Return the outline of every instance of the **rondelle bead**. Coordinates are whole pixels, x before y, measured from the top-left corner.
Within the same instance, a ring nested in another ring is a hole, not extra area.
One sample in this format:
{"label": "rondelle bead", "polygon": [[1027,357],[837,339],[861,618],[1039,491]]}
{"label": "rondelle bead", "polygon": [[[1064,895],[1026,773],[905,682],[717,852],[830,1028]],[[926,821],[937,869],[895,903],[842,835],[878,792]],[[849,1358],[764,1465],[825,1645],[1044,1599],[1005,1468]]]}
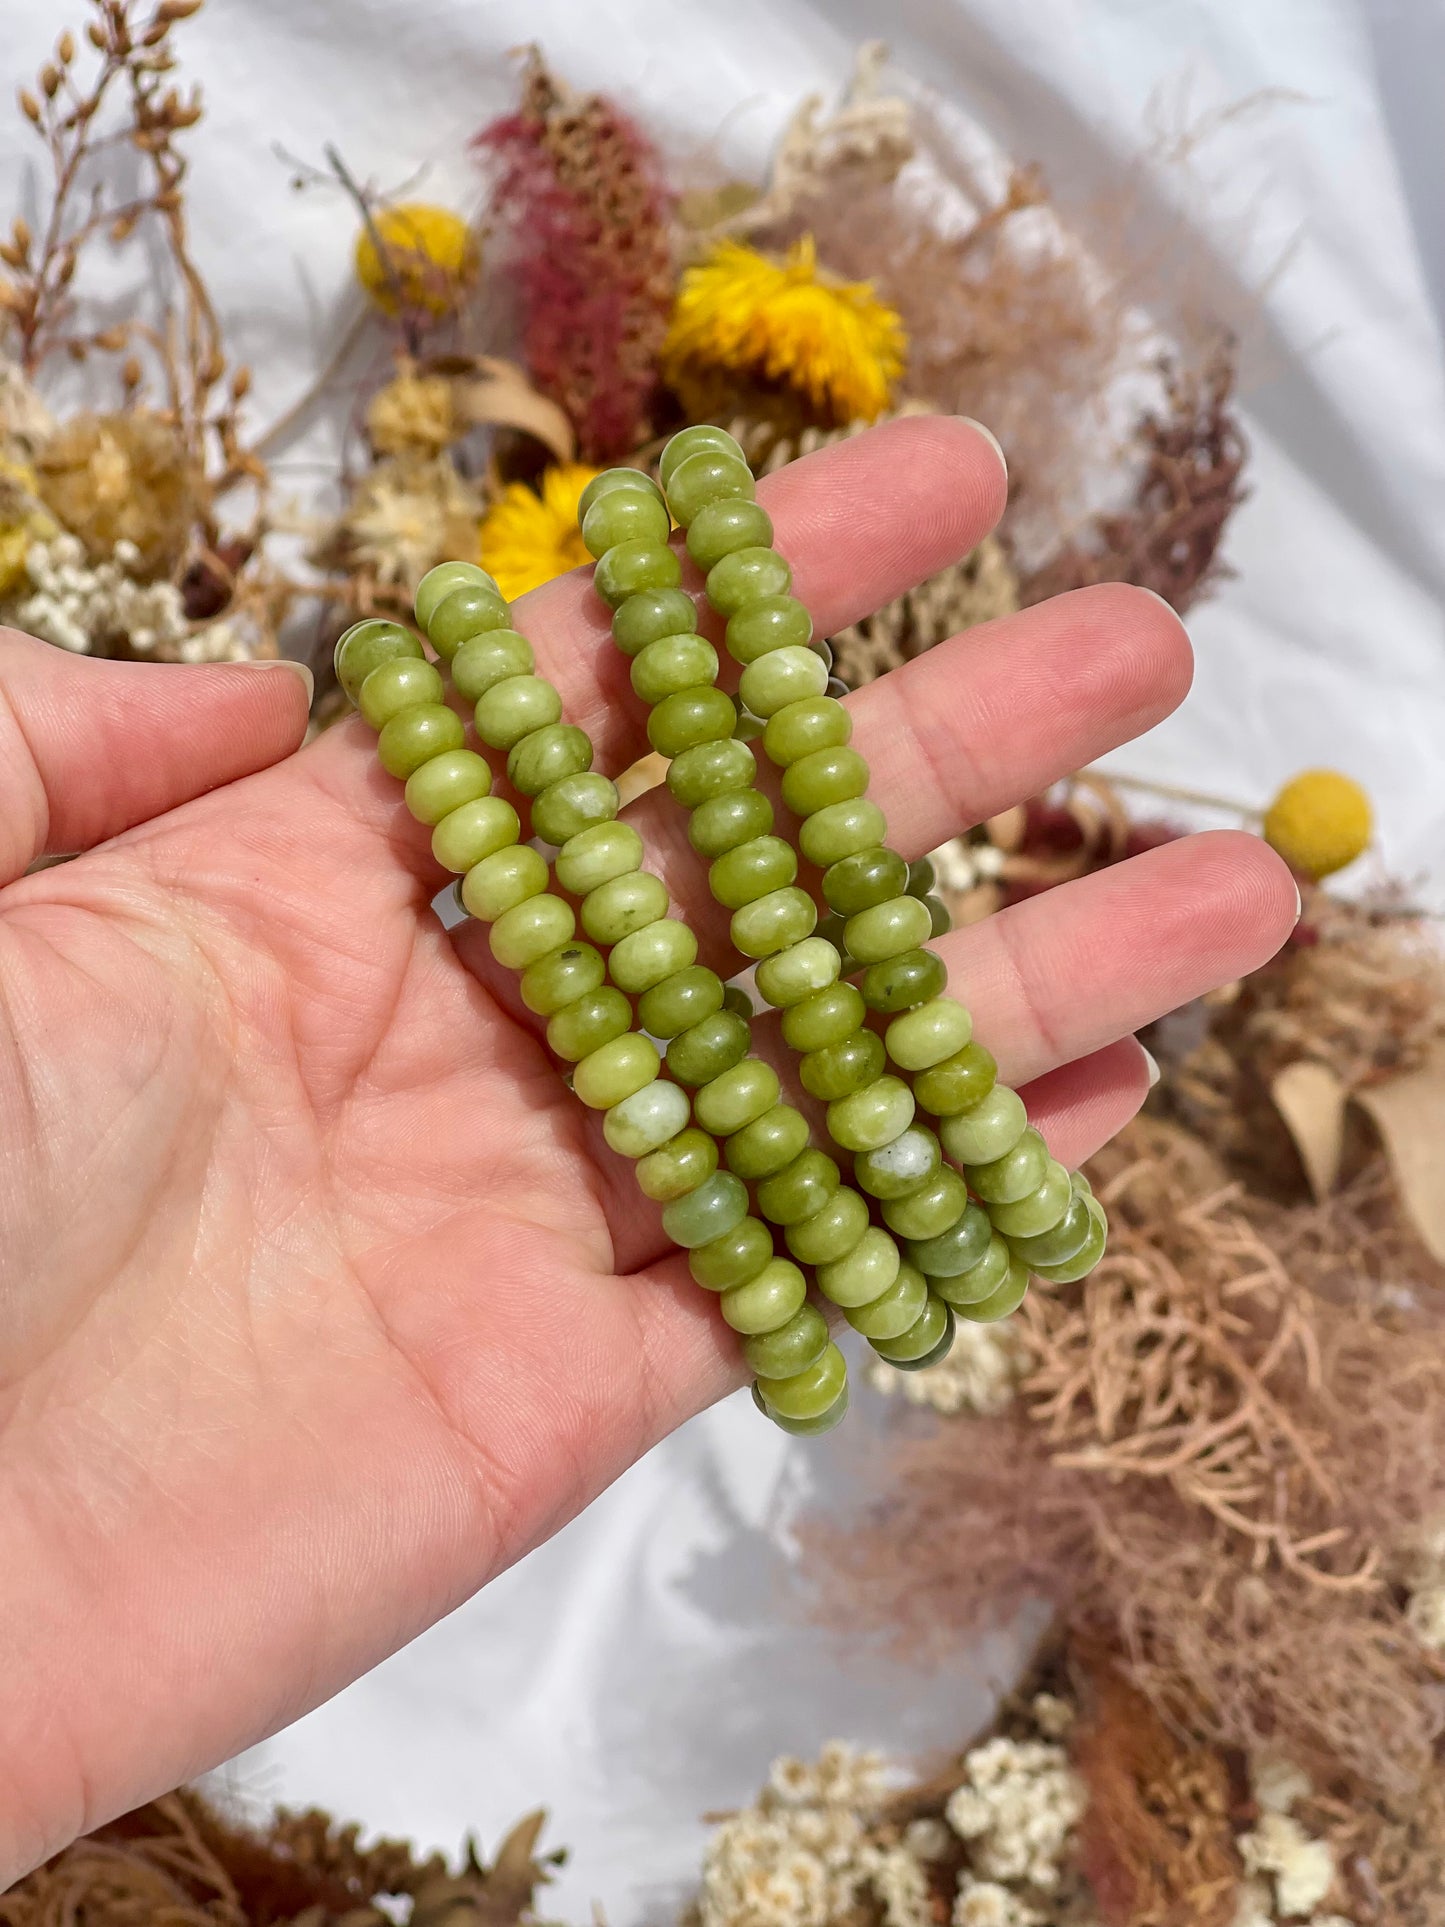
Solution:
{"label": "rondelle bead", "polygon": [[786,561],[769,545],[756,545],[735,550],[718,560],[707,572],[706,591],[713,608],[725,619],[763,599],[786,594],[791,587],[792,571]]}
{"label": "rondelle bead", "polygon": [[617,878],[634,873],[640,869],[644,852],[641,837],[629,823],[613,821],[584,829],[569,837],[558,851],[554,863],[557,882],[570,893],[582,896]]}
{"label": "rondelle bead", "polygon": [[759,789],[747,788],[712,797],[691,812],[688,827],[688,836],[694,850],[703,857],[715,859],[766,834],[773,828],[774,814],[770,800]]}
{"label": "rondelle bead", "polygon": [[915,1123],[890,1143],[855,1158],[854,1173],[861,1188],[876,1198],[886,1202],[906,1197],[929,1183],[941,1167],[941,1153],[938,1137],[925,1126]]}
{"label": "rondelle bead", "polygon": [[931,922],[931,936],[936,939],[950,933],[954,927],[953,914],[940,896],[929,895],[920,899],[928,910]]}
{"label": "rondelle bead", "polygon": [[879,806],[865,798],[859,797],[821,809],[801,824],[799,834],[800,849],[809,862],[824,870],[845,857],[879,845],[887,834],[886,818]]}
{"label": "rondelle bead", "polygon": [[869,1342],[898,1338],[913,1326],[924,1310],[929,1294],[926,1278],[910,1261],[902,1260],[892,1285],[873,1300],[863,1304],[846,1308],[844,1315],[849,1325]]}
{"label": "rondelle bead", "polygon": [[677,587],[681,579],[681,564],[677,553],[662,541],[624,541],[606,552],[595,566],[593,581],[596,592],[613,610],[632,595]]}
{"label": "rondelle bead", "polygon": [[[461,899],[469,914],[483,921],[492,922],[509,910],[547,890],[548,868],[544,858],[529,846],[510,841],[497,844],[492,851],[468,869],[461,884]],[[497,802],[503,811],[508,807],[498,799],[488,799],[488,803]]]}
{"label": "rondelle bead", "polygon": [[731,1289],[758,1275],[774,1256],[773,1235],[756,1217],[746,1216],[729,1230],[695,1247],[690,1253],[689,1268],[695,1282],[707,1289],[718,1291]]}
{"label": "rondelle bead", "polygon": [[933,1274],[930,1281],[933,1291],[960,1309],[968,1305],[985,1301],[1005,1282],[1010,1269],[1011,1255],[1006,1241],[995,1233],[974,1263],[961,1272],[951,1275]]}
{"label": "rondelle bead", "polygon": [[379,731],[394,717],[420,705],[441,703],[445,693],[442,678],[431,663],[417,658],[398,657],[379,664],[367,677],[360,690],[358,706],[363,717],[372,728]]}
{"label": "rondelle bead", "polygon": [[755,493],[754,479],[745,461],[725,450],[704,448],[677,461],[664,484],[669,507],[676,521],[686,530],[700,510],[712,503],[729,499],[752,500]]}
{"label": "rondelle bead", "polygon": [[645,1196],[663,1203],[693,1190],[717,1169],[718,1152],[715,1140],[708,1134],[693,1127],[682,1131],[668,1143],[641,1159],[636,1168],[637,1181]]}
{"label": "rondelle bead", "polygon": [[817,919],[816,906],[808,893],[794,885],[775,890],[736,911],[730,920],[731,942],[742,954],[755,959],[764,958],[799,944],[811,934]]}
{"label": "rondelle bead", "polygon": [[885,1056],[882,1041],[874,1032],[861,1028],[840,1041],[803,1054],[798,1067],[800,1081],[809,1095],[820,1101],[829,1102],[846,1097],[870,1085],[884,1072]]}
{"label": "rondelle bead", "polygon": [[790,1049],[800,1053],[822,1051],[852,1037],[865,1021],[866,1009],[855,985],[839,982],[816,991],[784,1012],[781,1026],[784,1039]]}
{"label": "rondelle bead", "polygon": [[830,1301],[844,1308],[855,1307],[872,1302],[893,1285],[900,1270],[900,1255],[894,1239],[883,1228],[869,1225],[853,1249],[840,1258],[820,1265],[816,1273],[818,1288]]}
{"label": "rondelle bead", "polygon": [[911,1072],[926,1070],[958,1052],[971,1042],[972,1018],[964,1006],[949,997],[938,997],[892,1019],[885,1032],[887,1054],[901,1069]]}
{"label": "rondelle bead", "polygon": [[960,1218],[944,1232],[930,1239],[909,1242],[907,1256],[931,1279],[956,1278],[974,1266],[985,1253],[994,1234],[988,1217],[980,1207],[970,1204]]}
{"label": "rondelle bead", "polygon": [[1048,1283],[1063,1284],[1076,1282],[1091,1272],[1104,1253],[1107,1234],[1107,1221],[1102,1209],[1091,1201],[1090,1209],[1091,1223],[1088,1237],[1082,1248],[1069,1259],[1052,1264],[1038,1264],[1030,1267],[1035,1276]]}
{"label": "rondelle bead", "polygon": [[470,638],[460,646],[452,659],[450,672],[453,685],[461,695],[474,704],[496,684],[514,677],[531,674],[535,667],[534,653],[528,640],[514,629],[500,628]]}
{"label": "rondelle bead", "polygon": [[718,1170],[693,1192],[667,1203],[663,1211],[663,1229],[673,1242],[688,1250],[707,1243],[735,1229],[748,1214],[748,1195],[745,1185],[733,1174]]}
{"label": "rondelle bead", "polygon": [[760,996],[772,1007],[785,1009],[839,979],[840,963],[838,952],[822,938],[809,937],[787,950],[758,963],[755,980]]}
{"label": "rondelle bead", "polygon": [[797,816],[806,817],[837,804],[862,799],[869,783],[868,766],[860,754],[849,746],[813,751],[794,763],[782,774],[781,787],[784,802]]}
{"label": "rondelle bead", "polygon": [[337,679],[350,701],[356,705],[363,684],[372,671],[383,662],[405,658],[424,660],[423,644],[414,633],[397,623],[380,619],[369,619],[350,626],[339,638],[335,648],[334,661]]}
{"label": "rondelle bead", "polygon": [[1014,1201],[989,1205],[989,1214],[997,1230],[1008,1237],[1027,1237],[1046,1232],[1063,1221],[1073,1197],[1067,1169],[1060,1162],[1049,1160],[1040,1183],[1024,1197]]}
{"label": "rondelle bead", "polygon": [[935,866],[928,855],[914,860],[908,866],[907,893],[921,898],[926,897],[934,891],[936,880]]}
{"label": "rondelle bead", "polygon": [[590,1052],[577,1063],[573,1083],[575,1094],[591,1109],[609,1109],[654,1080],[660,1068],[659,1055],[650,1041],[635,1032],[618,1036]]}
{"label": "rondelle bead", "polygon": [[759,1378],[760,1393],[767,1410],[786,1420],[802,1421],[816,1419],[828,1412],[845,1393],[847,1373],[843,1354],[831,1340],[820,1359],[804,1371],[781,1379]]}
{"label": "rondelle bead", "polygon": [[382,728],[378,737],[378,755],[382,765],[391,776],[406,779],[433,757],[465,747],[465,732],[461,719],[443,703],[423,703],[393,716]]}
{"label": "rondelle bead", "polygon": [[857,1192],[840,1184],[821,1207],[807,1218],[795,1221],[785,1229],[785,1240],[791,1253],[800,1263],[816,1265],[832,1262],[844,1256],[855,1247],[868,1227],[868,1208]]}
{"label": "rondelle bead", "polygon": [[763,732],[764,752],[774,765],[785,768],[816,751],[847,745],[852,733],[852,716],[842,705],[825,697],[808,697],[790,701],[773,712]]}
{"label": "rondelle bead", "polygon": [[[775,649],[743,669],[738,693],[749,712],[761,718],[768,718],[798,702],[821,698],[827,677],[819,659],[810,648],[792,645]],[[809,753],[826,757],[838,753],[836,748]]]}
{"label": "rondelle bead", "polygon": [[1060,1222],[1044,1232],[1025,1237],[1012,1237],[1009,1241],[1015,1255],[1030,1268],[1066,1262],[1082,1250],[1089,1236],[1092,1218],[1083,1195],[1075,1194]]}
{"label": "rondelle bead", "polygon": [[700,1087],[693,1098],[697,1124],[720,1138],[726,1137],[750,1124],[778,1103],[780,1088],[776,1072],[761,1059],[749,1056]]}
{"label": "rondelle bead", "polygon": [[[463,805],[443,818],[433,829],[431,845],[434,858],[446,868],[463,875],[494,855],[516,845],[520,834],[520,824],[516,811],[503,798],[484,796]],[[542,862],[543,882],[538,887],[545,887],[545,866]]]}
{"label": "rondelle bead", "polygon": [[483,584],[465,584],[451,591],[437,603],[426,625],[428,636],[440,657],[450,661],[465,641],[486,631],[510,627],[510,612],[506,602],[493,587]]}
{"label": "rondelle bead", "polygon": [[867,1088],[828,1104],[827,1124],[830,1135],[842,1148],[855,1152],[869,1151],[891,1142],[912,1124],[915,1109],[913,1092],[903,1080],[883,1075]]}
{"label": "rondelle bead", "polygon": [[607,1110],[604,1117],[604,1135],[609,1146],[621,1155],[636,1160],[656,1150],[679,1134],[688,1124],[690,1108],[686,1093],[677,1085],[658,1078]]}
{"label": "rondelle bead", "polygon": [[834,1429],[846,1416],[849,1406],[849,1394],[846,1382],[842,1391],[832,1405],[814,1418],[801,1420],[784,1417],[770,1406],[762,1394],[761,1387],[766,1381],[760,1379],[754,1382],[751,1392],[752,1400],[757,1410],[781,1431],[790,1436],[805,1437],[820,1436]]}
{"label": "rondelle bead", "polygon": [[914,1081],[915,1094],[924,1108],[941,1117],[954,1116],[971,1110],[987,1097],[996,1085],[997,1065],[989,1052],[977,1042],[969,1042],[953,1054],[918,1074]]}
{"label": "rondelle bead", "polygon": [[469,749],[459,749],[436,756],[416,770],[407,780],[405,791],[406,804],[413,817],[424,824],[434,827],[453,811],[468,803],[489,796],[492,785],[491,770],[485,759]]}
{"label": "rondelle bead", "polygon": [[789,1260],[774,1256],[753,1279],[725,1291],[720,1298],[720,1308],[725,1321],[732,1329],[746,1335],[772,1332],[787,1324],[805,1304],[807,1287],[802,1272]]}
{"label": "rondelle bead", "polygon": [[918,899],[902,895],[862,911],[847,919],[844,930],[846,949],[863,965],[886,961],[919,947],[931,932],[927,908]]}
{"label": "rondelle bead", "polygon": [[559,723],[543,727],[524,737],[512,747],[507,760],[507,776],[518,793],[532,797],[556,782],[590,771],[593,751],[590,739],[584,731],[574,725]]}
{"label": "rondelle bead", "polygon": [[647,990],[638,1003],[638,1018],[641,1029],[656,1037],[669,1039],[722,1008],[724,987],[719,975],[704,966],[694,964],[679,969]]}
{"label": "rondelle bead", "polygon": [[585,771],[550,783],[534,798],[531,808],[531,826],[534,834],[549,844],[559,846],[588,828],[609,823],[616,817],[620,806],[619,794],[612,780],[594,771]]}
{"label": "rondelle bead", "polygon": [[971,1165],[968,1170],[969,1186],[976,1196],[987,1206],[1011,1203],[1028,1196],[1042,1182],[1050,1161],[1046,1144],[1038,1132],[1031,1127],[1025,1129],[1016,1144],[1006,1153],[992,1162]]}
{"label": "rondelle bead", "polygon": [[699,942],[691,929],[678,918],[665,917],[624,937],[613,946],[608,959],[609,973],[619,988],[631,995],[641,995],[695,963]]}
{"label": "rondelle bead", "polygon": [[724,1148],[724,1154],[729,1168],[746,1181],[756,1182],[782,1172],[807,1148],[810,1132],[806,1118],[792,1105],[779,1102],[730,1136]]}
{"label": "rondelle bead", "polygon": [[941,958],[927,949],[917,949],[870,966],[864,973],[860,983],[860,992],[870,1009],[886,1014],[905,1011],[927,1001],[941,993],[947,986],[947,970]]}
{"label": "rondelle bead", "polygon": [[644,486],[615,487],[596,498],[580,518],[580,531],[584,545],[594,558],[600,558],[609,550],[623,543],[638,543],[655,546],[665,544],[671,531],[671,522],[667,509],[658,496]]}
{"label": "rondelle bead", "polygon": [[811,616],[805,606],[791,594],[761,599],[729,618],[725,632],[725,647],[734,660],[746,666],[775,650],[789,646],[807,646],[813,633]]}
{"label": "rondelle bead", "polygon": [[560,720],[562,707],[560,694],[550,682],[533,675],[517,675],[494,684],[480,697],[475,706],[475,721],[478,735],[492,747],[509,750],[526,735]]}
{"label": "rondelle bead", "polygon": [[571,939],[575,931],[575,912],[562,898],[548,893],[530,899],[503,913],[491,926],[488,941],[493,958],[506,968],[520,971]]}
{"label": "rondelle bead", "polygon": [[519,988],[524,1004],[537,1015],[549,1017],[598,989],[605,981],[606,967],[600,953],[590,944],[569,941],[532,964],[522,974]]}
{"label": "rondelle bead", "polygon": [[423,576],[416,590],[413,604],[417,620],[425,630],[440,602],[456,589],[469,586],[482,586],[496,591],[496,581],[484,570],[477,565],[461,561],[450,561],[435,566]]}
{"label": "rondelle bead", "polygon": [[743,550],[770,547],[773,537],[772,523],[765,510],[753,500],[725,499],[706,506],[694,516],[687,533],[686,546],[693,561],[705,574],[725,557]]}
{"label": "rondelle bead", "polygon": [[955,1224],[968,1205],[968,1187],[960,1176],[949,1167],[941,1166],[935,1175],[906,1196],[889,1200],[883,1206],[884,1221],[897,1236],[916,1242],[925,1241],[939,1235]]}
{"label": "rondelle bead", "polygon": [[896,851],[882,847],[873,847],[846,857],[826,868],[822,880],[823,894],[832,911],[845,918],[894,899],[903,892],[908,868]]}
{"label": "rondelle bead", "polygon": [[669,1073],[685,1085],[694,1086],[706,1084],[741,1062],[751,1046],[751,1029],[748,1021],[735,1012],[720,1008],[674,1036],[666,1049]]}
{"label": "rondelle bead", "polygon": [[664,699],[651,708],[646,725],[650,744],[662,757],[676,758],[689,749],[731,738],[736,721],[736,711],[731,699],[725,692],[710,686],[685,690]]}
{"label": "rondelle bead", "polygon": [[645,646],[632,660],[630,679],[634,692],[645,704],[654,705],[668,697],[693,688],[710,687],[715,683],[719,666],[716,651],[710,642],[695,633],[663,637]]}
{"label": "rondelle bead", "polygon": [[714,860],[709,869],[709,887],[715,899],[727,909],[736,910],[773,890],[792,884],[797,872],[797,857],[790,844],[777,836],[763,835],[742,844]]}
{"label": "rondelle bead", "polygon": [[801,1152],[789,1166],[758,1184],[757,1198],[759,1207],[770,1221],[780,1226],[789,1226],[817,1214],[839,1188],[840,1176],[836,1163],[819,1149],[809,1148]]}
{"label": "rondelle bead", "polygon": [[626,998],[613,986],[605,985],[558,1011],[549,1021],[546,1034],[549,1047],[565,1061],[576,1062],[631,1030],[632,1009]]}
{"label": "rondelle bead", "polygon": [[828,1324],[815,1306],[804,1303],[783,1325],[774,1330],[749,1336],[743,1347],[744,1358],[750,1370],[762,1377],[787,1378],[805,1370],[820,1359],[829,1342]]}
{"label": "rondelle bead", "polygon": [[970,1110],[943,1119],[938,1129],[945,1151],[964,1167],[987,1163],[1003,1156],[1017,1143],[1027,1125],[1027,1116],[1023,1102],[1011,1088],[996,1084],[988,1094]]}
{"label": "rondelle bead", "polygon": [[672,436],[664,446],[659,462],[659,473],[663,489],[668,489],[678,466],[691,455],[699,453],[722,454],[738,462],[746,462],[744,452],[738,441],[725,429],[708,422],[687,426]]}
{"label": "rondelle bead", "polygon": [[612,624],[614,640],[625,655],[632,657],[657,640],[697,631],[697,610],[692,598],[678,587],[640,592],[630,597],[614,611]]}
{"label": "rondelle bead", "polygon": [[756,759],[746,743],[729,738],[700,744],[684,751],[673,759],[667,771],[666,784],[675,800],[685,808],[693,809],[710,798],[753,786],[757,770]]}
{"label": "rondelle bead", "polygon": [[649,872],[635,872],[599,885],[587,893],[580,906],[583,929],[594,942],[612,946],[632,932],[657,921],[667,913],[670,899],[666,884]]}
{"label": "rondelle bead", "polygon": [[1002,1283],[987,1298],[958,1305],[956,1309],[959,1316],[976,1323],[995,1322],[1010,1315],[1019,1308],[1027,1292],[1029,1281],[1028,1268],[1016,1260],[1010,1266]]}
{"label": "rondelle bead", "polygon": [[953,1335],[953,1314],[949,1305],[936,1296],[930,1296],[916,1321],[905,1333],[894,1339],[873,1341],[873,1347],[880,1357],[896,1365],[924,1363],[944,1354]]}
{"label": "rondelle bead", "polygon": [[725,987],[723,1007],[745,1017],[750,1023],[755,1013],[755,1006],[746,985],[738,982],[728,982]]}
{"label": "rondelle bead", "polygon": [[661,505],[664,501],[662,489],[645,471],[636,468],[620,465],[602,471],[591,479],[584,488],[579,499],[577,514],[580,522],[600,497],[615,490],[639,490],[651,495]]}

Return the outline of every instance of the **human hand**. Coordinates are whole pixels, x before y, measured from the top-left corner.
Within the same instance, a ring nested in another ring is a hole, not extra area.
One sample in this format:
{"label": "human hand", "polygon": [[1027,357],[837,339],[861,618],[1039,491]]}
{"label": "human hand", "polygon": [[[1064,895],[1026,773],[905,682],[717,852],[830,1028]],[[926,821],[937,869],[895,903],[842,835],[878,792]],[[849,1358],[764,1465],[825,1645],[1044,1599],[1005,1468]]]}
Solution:
{"label": "human hand", "polygon": [[[448,937],[428,907],[444,876],[357,720],[292,756],[306,721],[301,683],[283,669],[141,667],[80,662],[21,637],[0,637],[0,880],[0,1263],[0,1885],[81,1832],[286,1724],[431,1623],[571,1516],[668,1430],[743,1379],[735,1342],[549,1056],[476,926]],[[1133,1114],[1148,1084],[1136,1027],[1264,961],[1291,929],[1297,899],[1285,867],[1254,837],[1214,833],[1173,844],[950,935],[939,945],[987,1043],[1061,1160],[1076,1164]],[[1191,661],[1181,624],[1147,593],[1112,586],[1081,592],[958,637],[854,696],[849,705],[898,849],[917,855],[1148,728],[1184,697]],[[971,549],[1003,508],[1004,479],[993,450],[967,423],[911,418],[819,453],[760,485],[820,634],[844,626]],[[582,572],[526,597],[516,617],[609,771],[645,748],[641,711]],[[738,967],[678,813],[662,791],[630,811],[710,963]],[[79,860],[22,877],[37,853],[80,848]]]}

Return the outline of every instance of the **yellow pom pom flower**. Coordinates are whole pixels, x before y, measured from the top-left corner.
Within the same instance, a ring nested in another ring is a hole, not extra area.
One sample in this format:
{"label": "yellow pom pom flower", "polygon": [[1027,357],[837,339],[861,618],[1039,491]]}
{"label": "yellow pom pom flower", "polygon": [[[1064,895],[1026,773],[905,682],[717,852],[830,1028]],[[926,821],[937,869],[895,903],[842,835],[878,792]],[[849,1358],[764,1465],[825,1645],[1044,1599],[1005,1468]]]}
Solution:
{"label": "yellow pom pom flower", "polygon": [[583,464],[565,463],[547,469],[541,479],[540,492],[521,482],[508,484],[485,514],[479,529],[479,560],[496,581],[501,594],[510,601],[552,579],[592,560],[582,541],[578,523],[578,504],[582,491],[599,471]]}
{"label": "yellow pom pom flower", "polygon": [[386,314],[395,314],[401,306],[420,308],[439,317],[453,310],[477,271],[479,258],[475,239],[464,218],[449,209],[422,203],[409,203],[378,210],[356,238],[355,269],[359,282],[375,305]]}
{"label": "yellow pom pom flower", "polygon": [[1264,838],[1298,873],[1317,881],[1346,867],[1367,848],[1374,830],[1369,796],[1356,781],[1334,770],[1319,769],[1303,772],[1285,785],[1265,812]]}
{"label": "yellow pom pom flower", "polygon": [[662,356],[663,376],[675,387],[691,368],[712,368],[782,384],[806,396],[817,411],[841,423],[874,420],[889,406],[905,363],[907,337],[899,314],[878,297],[871,283],[845,283],[818,267],[814,238],[804,235],[780,264],[742,244],[726,239],[703,262],[683,274]]}

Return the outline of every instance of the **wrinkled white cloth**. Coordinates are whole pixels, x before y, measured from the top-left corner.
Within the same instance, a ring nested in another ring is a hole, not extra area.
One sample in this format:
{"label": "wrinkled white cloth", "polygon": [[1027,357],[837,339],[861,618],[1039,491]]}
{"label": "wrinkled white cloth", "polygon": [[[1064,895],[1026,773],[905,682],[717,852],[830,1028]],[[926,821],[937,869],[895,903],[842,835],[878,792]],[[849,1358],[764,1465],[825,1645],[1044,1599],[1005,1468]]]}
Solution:
{"label": "wrinkled white cloth", "polygon": [[[734,0],[726,7],[671,0],[213,0],[180,42],[210,104],[193,172],[195,241],[238,350],[256,367],[258,417],[279,413],[327,357],[352,308],[349,218],[322,189],[297,195],[275,147],[314,163],[333,141],[356,173],[393,189],[421,169],[425,194],[467,205],[477,192],[464,140],[511,97],[510,49],[536,39],[564,78],[615,92],[677,156],[709,153],[755,176],[801,94],[837,95],[862,40],[886,35],[899,63],[1081,201],[1137,166],[1160,119],[1177,126],[1271,89],[1279,96],[1219,126],[1208,145],[1208,191],[1182,207],[1219,280],[1252,316],[1244,377],[1253,492],[1227,543],[1236,578],[1192,618],[1200,674],[1183,712],[1113,761],[1119,768],[1259,801],[1297,768],[1325,762],[1353,771],[1373,792],[1387,864],[1445,898],[1445,635],[1445,400],[1441,353],[1445,196],[1436,143],[1445,33],[1442,0],[913,0]],[[750,1798],[776,1752],[807,1752],[831,1734],[907,1752],[960,1739],[1009,1663],[1006,1646],[980,1653],[969,1676],[932,1679],[843,1656],[788,1606],[787,1512],[812,1479],[847,1480],[847,1451],[788,1444],[737,1398],[683,1429],[565,1531],[429,1635],[229,1771],[254,1796],[309,1802],[451,1849],[471,1827],[488,1847],[523,1810],[544,1803],[574,1853],[546,1910],[578,1921],[596,1898],[614,1925],[671,1917],[701,1858],[701,1813]],[[23,78],[76,9],[69,0],[0,0],[9,78]],[[282,477],[301,502],[314,493],[331,447],[321,429],[288,450]],[[1180,175],[1162,164],[1145,184],[1159,207],[1179,207]],[[30,164],[18,128],[0,125],[4,180]],[[863,1393],[850,1429],[876,1422],[876,1402]]]}

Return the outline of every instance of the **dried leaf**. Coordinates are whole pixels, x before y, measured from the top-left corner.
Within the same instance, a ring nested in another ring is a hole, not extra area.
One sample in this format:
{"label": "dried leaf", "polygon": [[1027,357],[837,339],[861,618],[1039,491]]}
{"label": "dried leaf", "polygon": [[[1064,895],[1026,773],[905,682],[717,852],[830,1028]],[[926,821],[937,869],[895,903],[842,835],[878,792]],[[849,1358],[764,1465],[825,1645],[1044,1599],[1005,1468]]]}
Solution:
{"label": "dried leaf", "polygon": [[1314,1199],[1320,1203],[1333,1192],[1339,1176],[1344,1144],[1345,1116],[1348,1094],[1337,1074],[1327,1066],[1304,1058],[1284,1067],[1270,1083],[1271,1097],[1295,1144]]}
{"label": "dried leaf", "polygon": [[1418,1072],[1358,1090],[1355,1095],[1380,1132],[1405,1208],[1432,1256],[1445,1263],[1445,1059],[1438,1058]]}
{"label": "dried leaf", "polygon": [[535,390],[518,364],[495,358],[478,358],[472,375],[456,382],[456,406],[458,417],[472,424],[515,428],[542,442],[560,463],[573,460],[575,440],[570,422],[561,408]]}

